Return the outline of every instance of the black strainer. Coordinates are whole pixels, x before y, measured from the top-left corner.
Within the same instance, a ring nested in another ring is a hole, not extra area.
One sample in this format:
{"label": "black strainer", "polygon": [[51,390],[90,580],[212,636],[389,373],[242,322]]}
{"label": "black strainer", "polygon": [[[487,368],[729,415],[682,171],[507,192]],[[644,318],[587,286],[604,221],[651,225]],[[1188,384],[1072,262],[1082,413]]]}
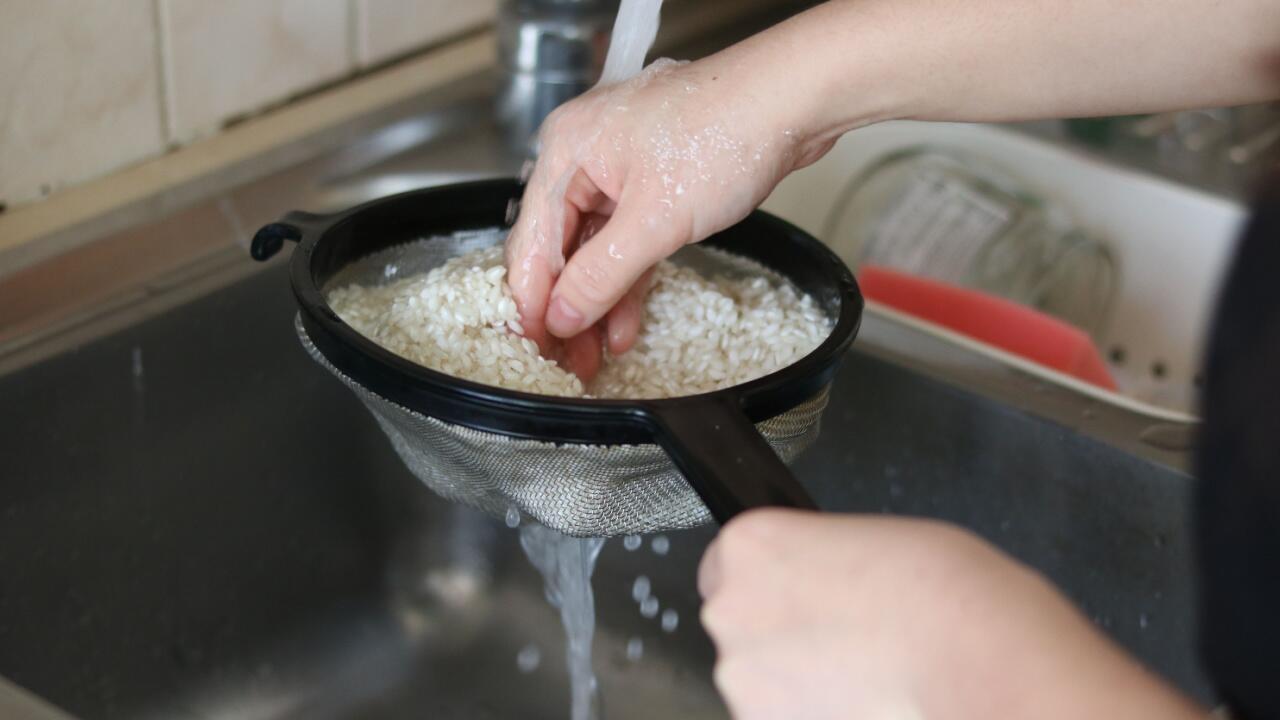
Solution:
{"label": "black strainer", "polygon": [[440,258],[417,268],[425,270],[450,256],[440,246],[461,232],[500,226],[509,202],[522,192],[515,180],[497,180],[428,189],[392,196],[324,217],[295,212],[261,229],[252,240],[252,257],[263,261],[279,251],[284,240],[299,242],[290,264],[292,286],[299,305],[298,331],[310,353],[354,389],[372,411],[411,470],[441,495],[500,514],[513,505],[552,528],[578,536],[607,536],[693,526],[712,518],[722,522],[749,508],[768,505],[814,508],[813,502],[784,463],[813,441],[835,369],[858,331],[863,301],[850,271],[837,256],[810,235],[760,210],[702,243],[757,262],[783,276],[812,297],[833,322],[832,332],[816,349],[792,365],[752,381],[716,392],[670,399],[604,400],[541,396],[466,381],[420,366],[375,344],[342,321],[325,301],[336,276],[348,282],[353,268],[376,254],[409,259],[427,249]]}

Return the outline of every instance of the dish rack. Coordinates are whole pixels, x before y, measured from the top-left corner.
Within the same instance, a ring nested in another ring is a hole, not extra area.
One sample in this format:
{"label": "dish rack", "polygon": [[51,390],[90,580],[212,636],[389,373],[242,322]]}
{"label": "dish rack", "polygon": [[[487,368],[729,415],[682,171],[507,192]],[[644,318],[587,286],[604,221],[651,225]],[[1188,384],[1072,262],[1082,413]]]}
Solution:
{"label": "dish rack", "polygon": [[894,151],[850,179],[838,195],[823,225],[822,237],[838,249],[852,266],[883,266],[983,292],[1040,310],[1082,329],[1096,340],[1103,337],[1116,290],[1117,268],[1106,241],[1078,228],[1068,212],[1053,200],[1038,196],[1007,171],[957,149],[921,146]]}
{"label": "dish rack", "polygon": [[[1153,411],[1195,415],[1202,348],[1217,292],[1245,212],[1240,203],[1092,157],[1081,152],[1001,126],[941,123],[894,122],[863,128],[844,137],[822,160],[784,180],[763,206],[822,238],[853,267],[869,259],[976,288],[1030,305],[1084,328],[1095,340],[1124,399],[1150,406]],[[938,237],[961,240],[938,252]]]}

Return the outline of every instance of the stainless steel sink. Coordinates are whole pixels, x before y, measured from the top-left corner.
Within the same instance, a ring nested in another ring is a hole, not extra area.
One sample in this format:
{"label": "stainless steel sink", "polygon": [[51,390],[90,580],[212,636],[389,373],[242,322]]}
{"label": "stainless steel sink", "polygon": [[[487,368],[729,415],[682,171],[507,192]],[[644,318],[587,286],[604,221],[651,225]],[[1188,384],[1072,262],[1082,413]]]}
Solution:
{"label": "stainless steel sink", "polygon": [[[306,358],[289,329],[294,306],[279,266],[136,326],[0,379],[0,455],[6,462],[0,490],[0,674],[83,718],[565,717],[568,701],[559,624],[505,524],[438,501],[403,470],[382,434],[349,392]],[[821,440],[799,463],[801,477],[827,510],[928,514],[966,524],[1052,576],[1112,635],[1191,692],[1206,696],[1192,650],[1186,476],[1095,439],[877,357],[870,342],[851,355],[837,382]],[[595,651],[609,718],[724,716],[709,679],[713,650],[696,622],[695,566],[712,529],[673,535],[668,557],[608,544],[595,575],[600,619]],[[638,574],[648,575],[663,606],[677,608],[682,622],[674,634],[641,617],[628,593]],[[519,672],[515,655],[529,642],[540,647],[544,660],[533,674]],[[637,663],[625,659],[625,645],[632,636],[644,638],[645,654]]]}
{"label": "stainless steel sink", "polygon": [[[81,718],[564,718],[569,711],[561,629],[535,574],[503,520],[484,517],[435,499],[402,468],[384,436],[352,395],[304,355],[292,332],[293,303],[283,265],[252,266],[242,248],[228,247],[169,277],[149,281],[133,304],[113,306],[10,347],[0,372],[0,676]],[[1052,577],[1112,636],[1189,692],[1210,699],[1194,653],[1186,438],[1142,416],[1017,372],[886,315],[872,315],[838,378],[820,441],[798,464],[798,474],[826,510],[937,516],[969,526]],[[229,232],[200,218],[231,218],[242,233],[293,208],[325,212],[401,188],[514,173],[520,160],[504,153],[489,117],[490,81],[478,75],[396,109],[313,159],[249,180],[209,185],[198,202],[147,220],[130,232]],[[714,528],[671,535],[669,556],[608,543],[597,568],[597,664],[607,718],[725,717],[709,678],[714,651],[697,622],[695,567]],[[641,573],[681,621],[673,634],[640,615],[629,590]],[[530,643],[541,650],[541,665],[527,674],[517,666],[517,654]],[[625,647],[633,636],[643,639],[644,657],[629,661]]]}

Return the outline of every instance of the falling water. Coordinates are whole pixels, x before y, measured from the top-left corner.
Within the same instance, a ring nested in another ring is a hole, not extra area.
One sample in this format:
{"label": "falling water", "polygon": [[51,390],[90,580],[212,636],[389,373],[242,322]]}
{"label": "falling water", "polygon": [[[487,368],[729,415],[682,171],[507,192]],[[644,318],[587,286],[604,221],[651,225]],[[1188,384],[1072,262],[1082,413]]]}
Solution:
{"label": "falling water", "polygon": [[651,589],[651,583],[648,577],[644,575],[640,575],[634,580],[632,588],[632,596],[636,603],[640,603],[649,597]]}
{"label": "falling water", "polygon": [[622,0],[619,9],[612,32],[608,54],[600,81],[600,85],[608,85],[627,80],[641,71],[646,54],[654,42],[659,25],[662,0]]}
{"label": "falling water", "polygon": [[637,662],[642,659],[644,651],[643,638],[632,636],[627,643],[625,654],[627,659],[632,662]]}
{"label": "falling water", "polygon": [[670,541],[666,535],[657,535],[651,539],[651,549],[656,555],[663,556],[668,554],[670,547]]}
{"label": "falling water", "polygon": [[517,655],[517,666],[522,673],[527,674],[536,671],[540,664],[541,660],[541,651],[537,645],[530,643],[521,649]]}
{"label": "falling water", "polygon": [[[569,537],[533,522],[521,523],[517,512],[508,512],[507,525],[514,527],[519,524],[521,547],[545,580],[547,599],[559,610],[565,630],[567,663],[571,688],[571,720],[593,720],[599,717],[597,683],[592,666],[592,644],[595,622],[594,601],[590,580],[596,561],[605,541],[601,538],[581,539]],[[662,0],[621,0],[600,85],[607,85],[625,80],[639,73],[658,30]],[[537,667],[533,654],[522,652],[521,669]],[[643,651],[642,644],[628,645],[628,656],[638,660]],[[639,549],[639,537],[627,542],[627,550]],[[657,614],[657,598],[647,597],[652,606],[651,617]]]}
{"label": "falling water", "polygon": [[651,619],[657,616],[660,608],[659,599],[655,596],[649,595],[640,602],[640,614],[647,619]]}
{"label": "falling water", "polygon": [[601,538],[582,539],[570,537],[533,522],[526,522],[520,526],[521,545],[529,559],[540,572],[546,585],[546,597],[559,611],[565,629],[567,665],[571,688],[571,720],[592,720],[598,717],[597,685],[592,666],[592,644],[595,623],[594,602],[590,579],[600,551],[605,541]]}
{"label": "falling water", "polygon": [[679,614],[675,609],[669,608],[662,612],[661,619],[661,626],[663,631],[669,633],[675,632],[678,627],[679,621]]}

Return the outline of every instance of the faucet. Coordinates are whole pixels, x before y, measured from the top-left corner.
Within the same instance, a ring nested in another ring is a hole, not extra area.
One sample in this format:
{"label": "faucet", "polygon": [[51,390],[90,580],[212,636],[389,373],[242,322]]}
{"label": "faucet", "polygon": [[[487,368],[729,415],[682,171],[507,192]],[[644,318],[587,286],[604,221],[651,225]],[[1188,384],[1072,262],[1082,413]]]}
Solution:
{"label": "faucet", "polygon": [[517,152],[532,155],[536,150],[536,134],[543,120],[557,106],[589,89],[599,78],[607,52],[611,28],[619,0],[501,0],[497,23],[499,80],[496,102],[496,112],[510,146]]}

